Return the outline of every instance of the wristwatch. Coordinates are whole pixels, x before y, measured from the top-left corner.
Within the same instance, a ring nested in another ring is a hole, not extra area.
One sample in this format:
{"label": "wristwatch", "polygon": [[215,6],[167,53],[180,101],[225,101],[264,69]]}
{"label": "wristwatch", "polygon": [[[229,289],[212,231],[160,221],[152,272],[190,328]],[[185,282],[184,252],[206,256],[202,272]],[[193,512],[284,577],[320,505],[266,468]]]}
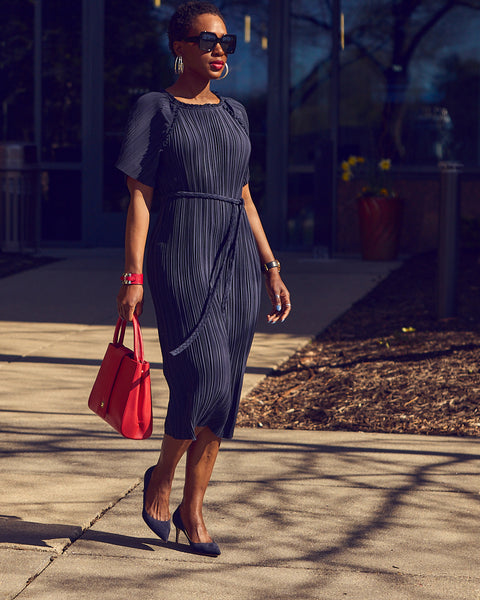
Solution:
{"label": "wristwatch", "polygon": [[279,273],[280,271],[281,266],[279,261],[277,260],[276,260],[271,261],[271,262],[263,264],[262,270],[263,268],[264,273],[267,273],[270,269],[274,268],[278,268]]}

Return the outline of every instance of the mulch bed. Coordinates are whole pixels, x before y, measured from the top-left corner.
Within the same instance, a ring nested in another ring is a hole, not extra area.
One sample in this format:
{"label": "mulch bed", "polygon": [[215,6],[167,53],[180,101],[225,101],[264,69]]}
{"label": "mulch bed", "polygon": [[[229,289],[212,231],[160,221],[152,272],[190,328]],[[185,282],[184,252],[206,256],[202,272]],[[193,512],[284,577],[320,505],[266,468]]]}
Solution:
{"label": "mulch bed", "polygon": [[0,278],[6,277],[22,271],[38,267],[52,262],[58,260],[54,258],[20,253],[8,253],[0,252]]}
{"label": "mulch bed", "polygon": [[466,250],[461,254],[458,288],[458,317],[440,321],[436,315],[436,254],[432,253],[413,257],[392,273],[370,293],[307,345],[264,379],[242,402],[237,426],[289,429],[330,430],[470,436],[480,436],[480,267],[478,251]]}

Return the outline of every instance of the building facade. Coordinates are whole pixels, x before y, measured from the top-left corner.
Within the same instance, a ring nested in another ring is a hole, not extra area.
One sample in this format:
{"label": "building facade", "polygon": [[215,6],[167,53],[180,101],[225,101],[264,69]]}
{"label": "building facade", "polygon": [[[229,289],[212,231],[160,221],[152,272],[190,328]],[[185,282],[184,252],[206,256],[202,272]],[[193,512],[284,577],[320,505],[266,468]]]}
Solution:
{"label": "building facade", "polygon": [[[240,99],[248,109],[252,141],[251,188],[270,238],[276,248],[313,249],[320,255],[356,251],[354,197],[369,175],[367,166],[387,157],[392,163],[390,185],[405,195],[414,227],[407,235],[407,252],[431,245],[434,241],[439,161],[453,160],[463,164],[468,201],[467,217],[478,219],[480,158],[480,1],[332,0],[225,0],[216,2],[226,17],[228,30],[238,35],[238,50],[229,60],[230,74],[215,85],[215,92]],[[3,238],[16,235],[4,214],[10,210],[5,173],[34,174],[29,210],[24,210],[22,235],[33,239],[34,245],[121,245],[128,197],[122,176],[113,168],[130,108],[141,93],[166,87],[173,81],[173,60],[168,49],[166,25],[178,2],[171,0],[83,0],[75,3],[58,0],[10,0],[1,4],[2,29],[0,71],[0,175],[2,179]],[[361,156],[366,160],[353,181],[342,181],[341,163],[351,156]],[[12,151],[23,149],[25,162],[11,162]]]}

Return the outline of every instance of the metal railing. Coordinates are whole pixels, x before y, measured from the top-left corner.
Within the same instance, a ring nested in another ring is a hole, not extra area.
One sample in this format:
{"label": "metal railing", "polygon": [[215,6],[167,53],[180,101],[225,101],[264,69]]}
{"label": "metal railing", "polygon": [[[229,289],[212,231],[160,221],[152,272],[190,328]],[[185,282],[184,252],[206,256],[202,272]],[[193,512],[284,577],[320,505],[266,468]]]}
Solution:
{"label": "metal railing", "polygon": [[0,240],[1,250],[5,252],[19,252],[35,249],[37,244],[36,226],[37,222],[38,174],[34,147],[25,144],[4,142],[0,144]]}

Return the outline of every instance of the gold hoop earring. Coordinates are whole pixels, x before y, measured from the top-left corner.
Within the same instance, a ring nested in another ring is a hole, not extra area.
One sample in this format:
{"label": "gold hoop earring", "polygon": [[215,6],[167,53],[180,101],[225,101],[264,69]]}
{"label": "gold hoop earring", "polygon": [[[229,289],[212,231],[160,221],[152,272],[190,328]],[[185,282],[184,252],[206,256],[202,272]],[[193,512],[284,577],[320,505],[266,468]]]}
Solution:
{"label": "gold hoop earring", "polygon": [[225,73],[219,78],[217,79],[220,80],[226,78],[229,72],[229,68],[228,63],[225,63]]}
{"label": "gold hoop earring", "polygon": [[174,66],[174,70],[175,74],[180,75],[183,73],[184,69],[183,59],[182,56],[176,56]]}

